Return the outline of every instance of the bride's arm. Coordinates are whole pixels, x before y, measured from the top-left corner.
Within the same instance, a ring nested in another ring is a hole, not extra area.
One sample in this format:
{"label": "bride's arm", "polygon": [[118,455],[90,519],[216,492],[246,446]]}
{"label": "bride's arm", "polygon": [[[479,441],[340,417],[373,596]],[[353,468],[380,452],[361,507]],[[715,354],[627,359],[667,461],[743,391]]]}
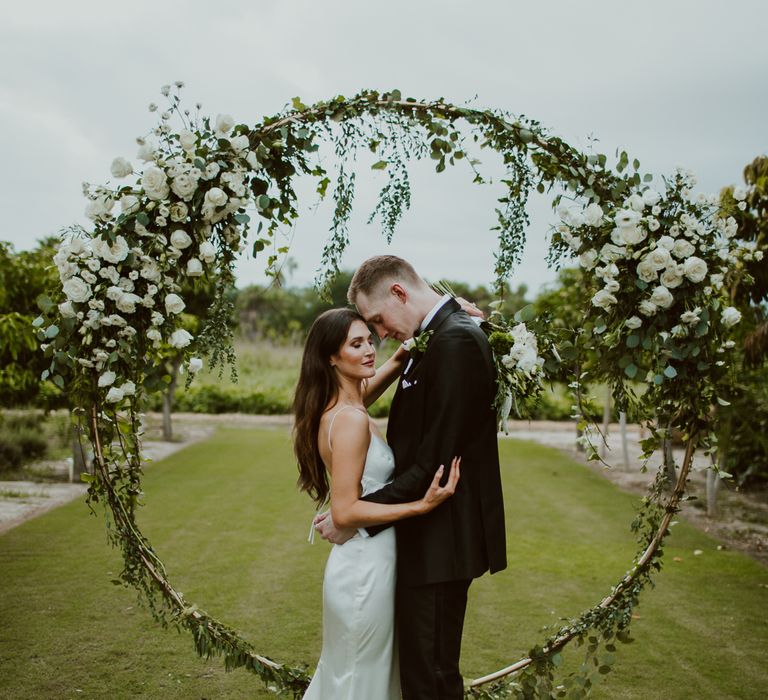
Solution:
{"label": "bride's arm", "polygon": [[340,413],[335,421],[332,438],[333,450],[331,454],[331,512],[334,525],[339,528],[357,528],[390,523],[405,518],[428,513],[454,493],[459,477],[459,459],[454,459],[446,485],[442,488],[439,483],[444,471],[442,465],[438,470],[428,490],[421,499],[405,503],[393,504],[381,504],[361,500],[361,479],[370,440],[368,417],[355,410]]}
{"label": "bride's arm", "polygon": [[364,403],[367,408],[378,399],[390,385],[401,373],[404,365],[408,357],[408,353],[401,344],[390,358],[379,367],[374,376],[365,382],[364,391]]}

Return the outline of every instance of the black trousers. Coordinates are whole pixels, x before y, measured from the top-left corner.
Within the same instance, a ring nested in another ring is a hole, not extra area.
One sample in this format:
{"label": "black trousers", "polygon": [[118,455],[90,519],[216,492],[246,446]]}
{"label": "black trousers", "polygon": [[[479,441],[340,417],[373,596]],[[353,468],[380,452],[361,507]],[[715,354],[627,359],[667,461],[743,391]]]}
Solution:
{"label": "black trousers", "polygon": [[418,586],[397,586],[396,607],[401,683],[403,700],[461,700],[463,696],[463,682],[459,667],[461,643],[468,591],[471,579]]}

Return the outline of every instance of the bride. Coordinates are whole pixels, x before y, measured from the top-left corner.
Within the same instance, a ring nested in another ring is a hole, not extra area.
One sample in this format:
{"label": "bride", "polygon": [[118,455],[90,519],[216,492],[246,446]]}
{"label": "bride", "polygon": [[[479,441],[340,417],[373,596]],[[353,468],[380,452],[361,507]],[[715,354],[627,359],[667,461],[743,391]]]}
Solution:
{"label": "bride", "polygon": [[[379,489],[391,479],[394,466],[393,455],[365,410],[398,377],[408,353],[401,347],[380,369],[375,369],[375,351],[370,331],[360,315],[350,309],[333,309],[316,318],[306,340],[294,402],[294,448],[299,466],[299,486],[321,505],[330,497],[332,518],[337,527],[364,528],[427,513],[452,495],[459,478],[460,458],[454,458],[444,487],[439,484],[445,468],[441,465],[422,500],[390,505],[360,501],[362,495]],[[400,700],[400,683],[394,629],[394,607],[396,564],[395,529],[389,528],[372,538],[361,530],[343,545],[334,545],[326,565],[323,584],[323,644],[320,660],[304,699],[323,700]]]}

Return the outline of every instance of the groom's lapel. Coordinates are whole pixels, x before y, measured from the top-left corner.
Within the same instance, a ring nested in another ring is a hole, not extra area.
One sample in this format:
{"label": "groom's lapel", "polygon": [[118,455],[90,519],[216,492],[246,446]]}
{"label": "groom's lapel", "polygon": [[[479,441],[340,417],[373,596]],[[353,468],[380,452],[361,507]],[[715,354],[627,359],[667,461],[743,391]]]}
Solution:
{"label": "groom's lapel", "polygon": [[[430,332],[434,333],[445,321],[452,314],[461,309],[460,305],[452,297],[440,308],[421,333]],[[424,353],[413,350],[409,359],[402,377],[410,376],[423,357]],[[434,337],[432,337],[429,342],[434,342]]]}

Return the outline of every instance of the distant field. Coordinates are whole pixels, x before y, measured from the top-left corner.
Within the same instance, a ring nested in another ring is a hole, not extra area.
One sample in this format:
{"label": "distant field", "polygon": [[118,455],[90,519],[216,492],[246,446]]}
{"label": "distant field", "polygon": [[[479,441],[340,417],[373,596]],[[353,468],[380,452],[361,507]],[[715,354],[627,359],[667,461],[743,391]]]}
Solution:
{"label": "distant field", "polygon": [[[287,430],[227,430],[147,467],[144,483],[147,504],[140,513],[140,524],[164,560],[173,581],[189,600],[237,627],[262,652],[276,659],[315,665],[321,644],[321,583],[328,545],[305,542],[314,508],[295,488],[295,472]],[[257,678],[241,670],[226,674],[219,660],[198,660],[188,637],[159,627],[136,601],[134,592],[110,584],[120,566],[118,553],[106,546],[103,515],[91,516],[82,502],[74,502],[0,536],[0,699],[92,698],[166,700],[269,698]],[[539,630],[598,601],[625,571],[636,547],[628,527],[636,501],[606,480],[553,449],[504,439],[501,448],[507,520],[509,568],[498,575],[484,577],[472,586],[462,659],[464,674],[471,678],[515,660],[545,635]],[[593,696],[607,700],[765,698],[768,690],[766,604],[768,600],[768,570],[742,554],[717,550],[716,542],[683,522],[674,527],[656,589],[645,593],[633,624],[634,645],[619,648],[615,669]],[[566,663],[576,663],[579,654],[575,649],[566,654]]]}

